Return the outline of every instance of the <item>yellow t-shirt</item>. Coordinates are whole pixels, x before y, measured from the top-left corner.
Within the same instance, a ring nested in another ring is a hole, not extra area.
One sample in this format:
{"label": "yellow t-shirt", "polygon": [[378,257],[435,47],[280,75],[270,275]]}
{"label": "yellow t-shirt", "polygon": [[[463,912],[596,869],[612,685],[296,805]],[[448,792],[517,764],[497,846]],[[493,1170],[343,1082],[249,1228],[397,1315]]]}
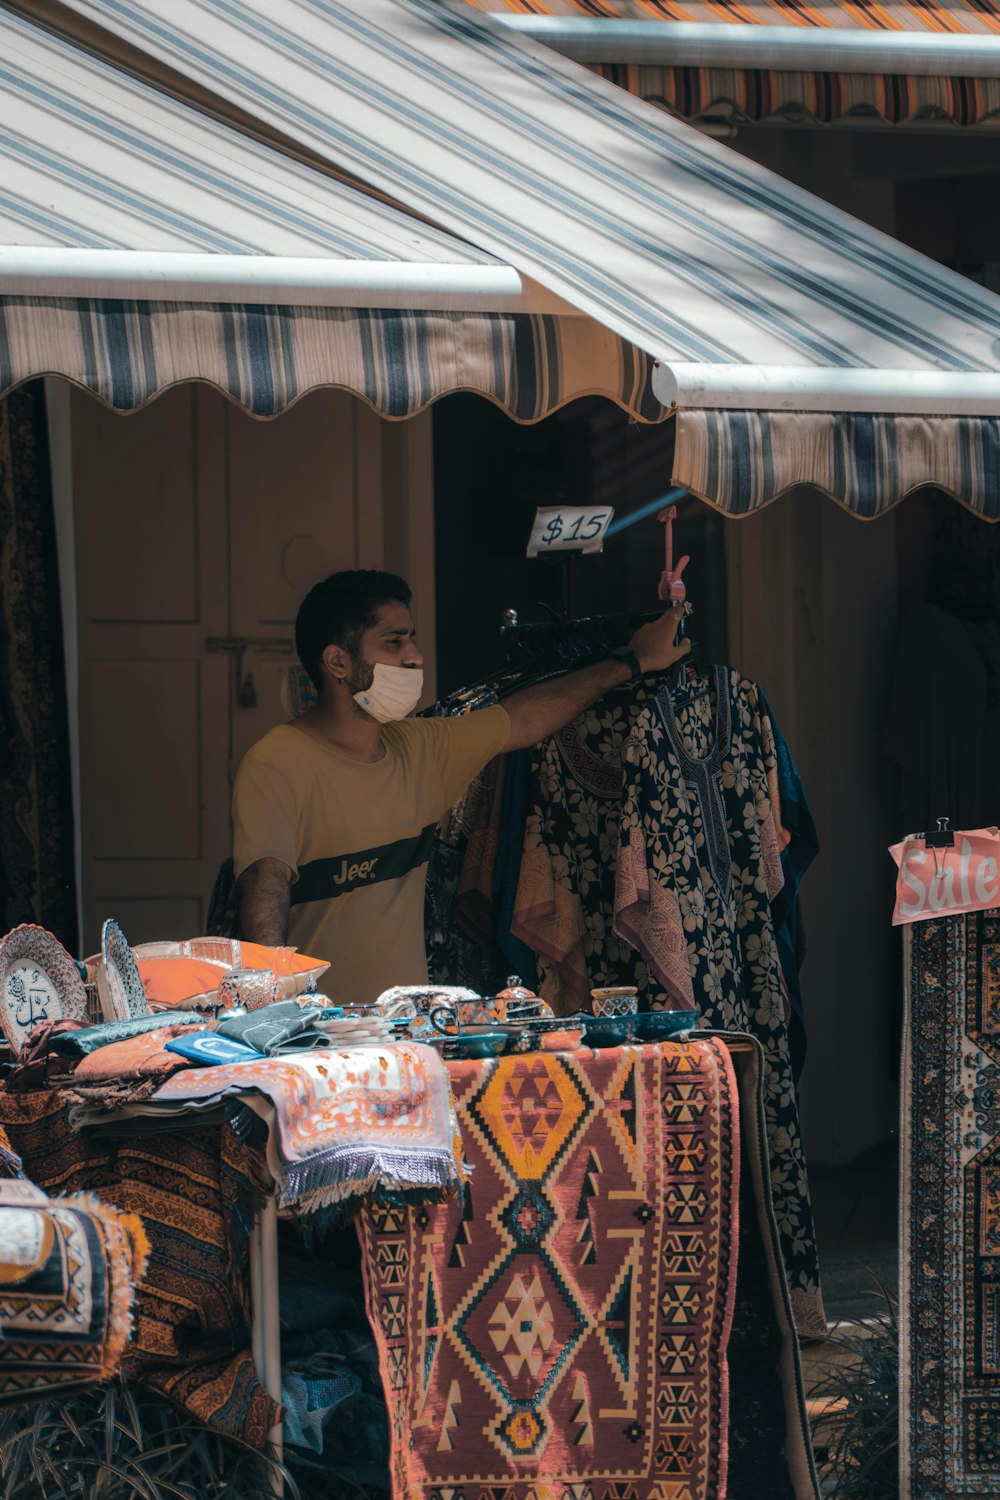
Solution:
{"label": "yellow t-shirt", "polygon": [[331,962],[322,989],[337,1002],[370,1003],[390,985],[423,983],[427,976],[423,929],[426,870],[438,820],[479,772],[506,745],[511,725],[506,710],[499,705],[460,718],[408,719],[383,726],[384,758],[373,764],[358,763],[287,724],[274,728],[244,756],[236,780],[233,803],[235,875],[263,857],[279,860],[296,873],[291,890],[288,941],[304,952]]}

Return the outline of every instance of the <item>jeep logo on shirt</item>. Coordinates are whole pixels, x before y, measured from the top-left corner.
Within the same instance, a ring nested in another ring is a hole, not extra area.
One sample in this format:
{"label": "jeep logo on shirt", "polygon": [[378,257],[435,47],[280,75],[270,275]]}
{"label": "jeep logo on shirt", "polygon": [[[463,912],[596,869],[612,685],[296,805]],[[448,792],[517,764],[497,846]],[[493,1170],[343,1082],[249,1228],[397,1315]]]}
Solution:
{"label": "jeep logo on shirt", "polygon": [[359,851],[311,860],[299,866],[297,881],[291,886],[291,905],[299,905],[314,901],[335,899],[354,891],[399,878],[427,863],[434,843],[436,824],[429,824],[417,834],[390,844]]}
{"label": "jeep logo on shirt", "polygon": [[346,859],[341,861],[340,870],[333,877],[335,885],[343,887],[349,884],[358,883],[368,879],[379,862],[378,858],[373,858],[349,866]]}

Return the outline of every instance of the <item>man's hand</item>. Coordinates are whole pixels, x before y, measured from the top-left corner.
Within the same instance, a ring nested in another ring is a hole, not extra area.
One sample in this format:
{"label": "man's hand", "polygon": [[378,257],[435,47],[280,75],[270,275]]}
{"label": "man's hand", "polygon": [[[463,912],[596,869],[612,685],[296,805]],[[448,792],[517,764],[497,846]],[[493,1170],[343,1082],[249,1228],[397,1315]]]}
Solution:
{"label": "man's hand", "polygon": [[690,653],[692,643],[686,639],[676,642],[676,633],[685,612],[684,603],[677,603],[661,617],[640,627],[630,640],[629,645],[638,658],[643,672],[665,671]]}
{"label": "man's hand", "polygon": [[[561,678],[525,689],[507,699],[505,705],[511,721],[511,734],[505,749],[511,751],[532,746],[555,733],[610,690],[626,682],[632,673],[621,660],[605,660]],[[640,628],[629,643],[644,672],[665,670],[690,652],[690,641],[675,642],[676,632],[684,610],[683,604],[677,604],[660,619]]]}

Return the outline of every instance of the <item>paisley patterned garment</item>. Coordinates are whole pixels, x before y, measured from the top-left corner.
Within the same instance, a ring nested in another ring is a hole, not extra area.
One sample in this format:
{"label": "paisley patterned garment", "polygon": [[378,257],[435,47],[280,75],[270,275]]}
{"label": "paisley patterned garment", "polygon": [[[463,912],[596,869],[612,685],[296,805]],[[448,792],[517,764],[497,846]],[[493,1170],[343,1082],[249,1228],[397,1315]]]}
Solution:
{"label": "paisley patterned garment", "polygon": [[791,1066],[781,972],[769,905],[782,886],[779,850],[767,784],[775,764],[773,735],[754,685],[727,668],[714,668],[711,692],[676,714],[666,689],[635,717],[625,750],[625,777],[614,927],[641,951],[671,1005],[700,1009],[703,1025],[753,1033],[763,1047],[765,1115],[775,1213],[799,1333],[826,1335],[810,1199]]}
{"label": "paisley patterned garment", "polygon": [[764,1048],[766,1108],[773,1196],[798,1329],[803,1333],[825,1336],[811,1209],[788,1048],[784,995],[768,901],[781,889],[780,857],[769,785],[776,781],[773,736],[754,684],[723,667],[715,670],[707,693],[674,716],[662,680],[630,684],[607,695],[536,751],[513,931],[539,955],[539,991],[561,1015],[590,1005],[589,988],[609,984],[638,986],[645,1008],[699,1008],[706,1026],[751,1032]]}
{"label": "paisley patterned garment", "polygon": [[662,994],[645,961],[614,928],[616,872],[624,783],[623,754],[635,713],[656,693],[656,681],[651,688],[643,681],[613,690],[534,751],[522,856],[511,931],[538,955],[538,990],[559,1015],[590,1008],[590,987],[633,984],[654,1003]]}

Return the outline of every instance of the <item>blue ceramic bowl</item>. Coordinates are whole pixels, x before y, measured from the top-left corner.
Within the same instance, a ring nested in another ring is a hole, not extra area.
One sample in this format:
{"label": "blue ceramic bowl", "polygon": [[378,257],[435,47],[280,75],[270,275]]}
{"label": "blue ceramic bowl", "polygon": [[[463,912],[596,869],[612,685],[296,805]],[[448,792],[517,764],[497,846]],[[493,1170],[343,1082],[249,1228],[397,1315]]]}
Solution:
{"label": "blue ceramic bowl", "polygon": [[636,1015],[618,1016],[594,1016],[583,1014],[579,1018],[584,1024],[583,1042],[586,1047],[603,1048],[622,1046],[634,1040],[638,1018]]}
{"label": "blue ceramic bowl", "polygon": [[685,1011],[675,1010],[643,1013],[636,1016],[635,1038],[644,1042],[659,1042],[670,1039],[695,1026],[700,1018],[700,1012],[691,1010]]}
{"label": "blue ceramic bowl", "polygon": [[500,1056],[504,1051],[510,1039],[509,1034],[505,1031],[483,1031],[470,1031],[448,1037],[426,1038],[432,1045],[437,1045],[445,1058],[458,1059],[480,1059]]}

